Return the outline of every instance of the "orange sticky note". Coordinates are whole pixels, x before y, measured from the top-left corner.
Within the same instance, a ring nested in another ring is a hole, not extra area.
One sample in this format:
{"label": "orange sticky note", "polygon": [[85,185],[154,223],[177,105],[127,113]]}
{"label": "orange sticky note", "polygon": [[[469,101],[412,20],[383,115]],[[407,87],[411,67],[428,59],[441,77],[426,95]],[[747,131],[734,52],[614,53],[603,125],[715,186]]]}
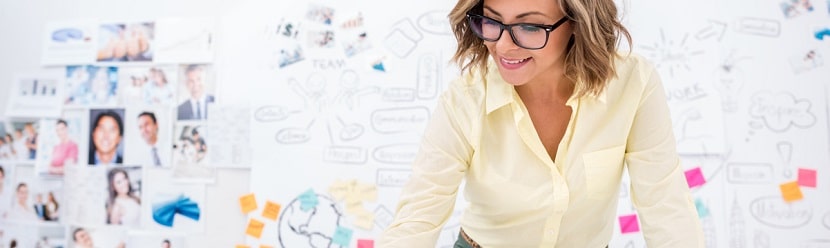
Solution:
{"label": "orange sticky note", "polygon": [[270,201],[266,201],[266,203],[262,213],[262,216],[265,218],[276,221],[277,218],[279,214],[281,207],[279,204]]}
{"label": "orange sticky note", "polygon": [[263,248],[273,248],[273,246],[261,245],[258,247]]}
{"label": "orange sticky note", "polygon": [[246,232],[246,234],[256,238],[260,238],[263,230],[264,228],[265,223],[259,221],[254,219],[250,219]]}
{"label": "orange sticky note", "polygon": [[258,208],[254,193],[249,193],[251,194],[244,195],[239,199],[241,210],[244,214],[246,214],[257,209]]}
{"label": "orange sticky note", "polygon": [[793,181],[795,182],[785,183],[780,185],[780,189],[782,194],[783,199],[787,202],[791,202],[803,199],[803,196],[799,186],[798,181]]}
{"label": "orange sticky note", "polygon": [[250,246],[244,245],[236,245],[235,248],[250,248]]}

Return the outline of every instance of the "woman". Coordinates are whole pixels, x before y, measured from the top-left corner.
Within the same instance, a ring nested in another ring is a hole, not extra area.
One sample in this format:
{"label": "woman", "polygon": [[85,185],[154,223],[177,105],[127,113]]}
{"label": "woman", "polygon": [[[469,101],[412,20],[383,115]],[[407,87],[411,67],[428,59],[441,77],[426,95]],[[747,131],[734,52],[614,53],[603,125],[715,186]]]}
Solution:
{"label": "woman", "polygon": [[139,224],[140,204],[140,199],[135,195],[137,194],[133,189],[126,171],[120,168],[115,168],[109,171],[108,176],[109,197],[107,203],[107,224],[131,226],[135,227]]}
{"label": "woman", "polygon": [[28,147],[26,143],[26,138],[23,134],[22,130],[20,129],[16,129],[14,133],[14,134],[13,151],[16,155],[18,160],[28,160],[30,151],[29,153]]}
{"label": "woman", "polygon": [[637,56],[616,53],[620,37],[630,38],[627,31],[616,18],[617,11],[613,0],[460,0],[448,16],[459,44],[454,58],[465,72],[443,95],[423,138],[410,180],[403,190],[394,220],[379,240],[380,247],[432,247],[453,209],[459,184],[466,178],[465,197],[469,204],[461,218],[461,231],[455,247],[607,247],[614,229],[618,195],[623,168],[628,168],[634,200],[648,247],[703,247],[703,235],[676,151],[667,104],[659,77],[652,66]]}
{"label": "woman", "polygon": [[46,204],[46,217],[48,221],[58,221],[59,219],[59,205],[53,192],[50,191],[48,194],[48,198]]}
{"label": "woman", "polygon": [[14,155],[12,151],[12,143],[10,143],[4,138],[5,139],[0,139],[0,160],[10,160],[14,158]]}
{"label": "woman", "polygon": [[73,164],[76,164],[78,159],[78,147],[76,143],[69,139],[67,122],[63,120],[58,120],[56,124],[56,133],[59,139],[59,144],[53,147],[52,160],[48,169],[48,174],[59,175],[63,175],[64,171],[64,166],[67,161]]}
{"label": "woman", "polygon": [[16,189],[15,201],[12,205],[8,218],[12,220],[27,221],[34,222],[38,222],[42,220],[35,211],[34,205],[29,204],[28,201],[29,193],[27,184],[23,183],[19,183]]}
{"label": "woman", "polygon": [[166,75],[162,69],[156,68],[150,68],[150,74],[151,82],[144,85],[144,99],[147,105],[169,105],[172,103],[174,95],[173,96],[174,92],[172,87],[168,81]]}

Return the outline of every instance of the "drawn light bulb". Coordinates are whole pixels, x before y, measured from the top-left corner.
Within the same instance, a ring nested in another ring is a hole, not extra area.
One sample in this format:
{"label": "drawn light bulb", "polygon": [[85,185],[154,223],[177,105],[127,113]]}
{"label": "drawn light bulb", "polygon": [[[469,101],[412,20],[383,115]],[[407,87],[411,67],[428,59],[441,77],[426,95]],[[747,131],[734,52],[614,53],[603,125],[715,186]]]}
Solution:
{"label": "drawn light bulb", "polygon": [[717,71],[718,80],[715,84],[716,89],[720,90],[722,101],[722,108],[724,112],[731,113],[737,112],[738,108],[738,95],[743,87],[744,83],[742,75],[742,71],[731,63],[725,63],[716,69]]}
{"label": "drawn light bulb", "polygon": [[777,143],[777,150],[781,158],[783,159],[784,163],[783,173],[784,177],[789,178],[791,178],[793,173],[790,167],[790,163],[792,154],[793,147],[792,149],[792,143],[788,141],[782,141]]}

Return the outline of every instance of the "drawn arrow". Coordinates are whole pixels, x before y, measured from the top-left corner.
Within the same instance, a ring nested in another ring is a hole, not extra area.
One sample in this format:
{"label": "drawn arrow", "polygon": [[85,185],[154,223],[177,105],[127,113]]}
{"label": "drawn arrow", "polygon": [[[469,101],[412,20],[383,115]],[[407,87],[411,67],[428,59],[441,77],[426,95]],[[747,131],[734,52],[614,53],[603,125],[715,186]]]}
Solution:
{"label": "drawn arrow", "polygon": [[696,33],[695,36],[697,40],[705,40],[711,38],[715,38],[719,41],[721,40],[726,30],[726,23],[710,20],[708,25],[704,28]]}

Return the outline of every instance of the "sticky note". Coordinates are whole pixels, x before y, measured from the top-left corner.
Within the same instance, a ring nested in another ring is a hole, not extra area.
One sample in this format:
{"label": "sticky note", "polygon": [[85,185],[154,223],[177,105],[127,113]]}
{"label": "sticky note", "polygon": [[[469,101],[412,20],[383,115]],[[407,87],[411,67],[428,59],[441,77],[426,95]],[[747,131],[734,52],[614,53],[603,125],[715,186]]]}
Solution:
{"label": "sticky note", "polygon": [[621,233],[626,234],[626,233],[639,232],[639,225],[636,214],[631,214],[633,215],[627,215],[619,216],[619,221],[620,225]]}
{"label": "sticky note", "polygon": [[247,227],[246,234],[256,238],[260,238],[263,230],[264,228],[265,223],[259,221],[254,219],[250,219]]}
{"label": "sticky note", "polygon": [[273,246],[261,245],[260,244],[259,248],[273,248]]}
{"label": "sticky note", "polygon": [[371,213],[367,211],[367,213],[360,215],[355,218],[354,225],[355,226],[365,230],[371,230],[374,226],[374,218],[375,220],[374,214]]}
{"label": "sticky note", "polygon": [[706,181],[703,175],[700,167],[696,167],[696,168],[685,171],[685,175],[689,188],[692,188],[703,185]]}
{"label": "sticky note", "polygon": [[816,171],[811,169],[806,169],[800,168],[798,171],[798,185],[806,187],[810,187],[815,188],[816,186]]}
{"label": "sticky note", "polygon": [[374,248],[374,240],[360,239],[358,239],[357,242],[357,248]]}
{"label": "sticky note", "polygon": [[278,204],[267,200],[264,208],[262,212],[262,216],[265,218],[276,221],[277,218],[279,214],[281,207],[282,206]]}
{"label": "sticky note", "polygon": [[352,188],[350,183],[339,180],[337,180],[329,186],[329,194],[337,200],[342,200],[347,197],[347,195],[351,194]]}
{"label": "sticky note", "polygon": [[236,245],[235,248],[250,248],[250,246],[244,245]]}
{"label": "sticky note", "polygon": [[242,213],[246,214],[257,209],[258,208],[254,193],[249,193],[251,194],[244,195],[240,197],[239,201]]}
{"label": "sticky note", "polygon": [[309,190],[305,192],[301,195],[300,194],[299,199],[301,203],[301,210],[305,212],[309,211],[309,210],[314,208],[319,204],[319,200],[316,193],[312,190],[314,189],[309,189]]}
{"label": "sticky note", "polygon": [[356,193],[355,199],[363,201],[369,201],[373,202],[377,200],[378,195],[377,188],[374,184],[365,184],[361,183],[356,186],[355,191],[355,195]]}
{"label": "sticky note", "polygon": [[704,218],[709,216],[709,210],[708,208],[699,197],[695,201],[695,206],[697,210],[699,218]]}
{"label": "sticky note", "polygon": [[344,246],[348,247],[352,238],[353,230],[340,226],[338,226],[332,238],[332,242],[335,244],[339,244],[340,246]]}
{"label": "sticky note", "polygon": [[798,183],[797,181],[793,181],[795,182],[785,183],[780,185],[780,189],[782,194],[783,199],[787,202],[791,202],[803,199],[803,196]]}

